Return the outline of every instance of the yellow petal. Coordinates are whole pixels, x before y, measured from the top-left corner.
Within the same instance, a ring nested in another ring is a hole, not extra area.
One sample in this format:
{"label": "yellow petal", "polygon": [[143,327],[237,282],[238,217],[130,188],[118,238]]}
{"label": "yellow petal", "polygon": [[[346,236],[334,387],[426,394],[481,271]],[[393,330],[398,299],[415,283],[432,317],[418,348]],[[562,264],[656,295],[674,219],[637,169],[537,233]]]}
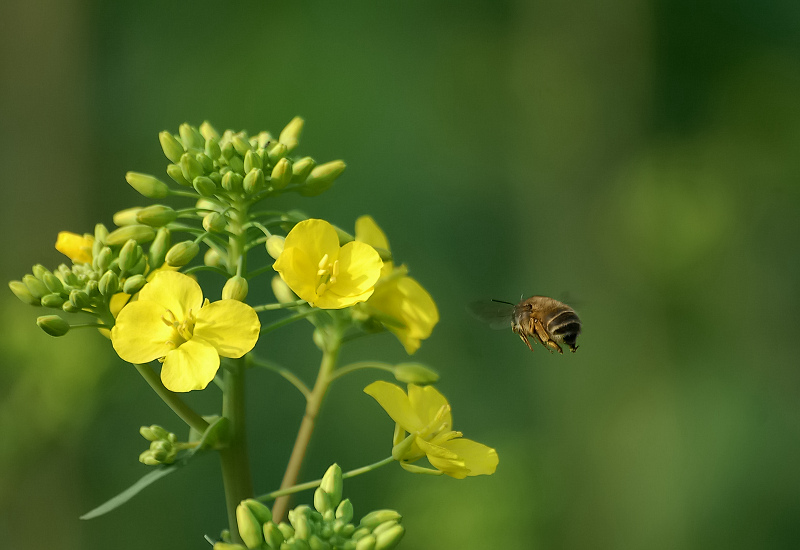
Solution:
{"label": "yellow petal", "polygon": [[386,315],[399,319],[404,325],[400,327],[387,324],[386,328],[395,334],[409,354],[413,354],[420,346],[421,340],[429,337],[433,328],[439,321],[439,315],[438,310],[431,296],[417,281],[410,277],[403,277],[378,284],[373,295],[368,304]]}
{"label": "yellow petal", "polygon": [[360,296],[372,290],[379,277],[383,263],[378,254],[371,246],[358,242],[350,242],[341,247],[338,255],[339,263],[339,272],[336,278],[336,282],[330,285],[329,290],[341,296]]}
{"label": "yellow petal", "polygon": [[315,266],[315,270],[320,260],[327,254],[330,260],[335,260],[339,250],[339,240],[336,232],[332,225],[326,221],[318,219],[309,219],[295,225],[286,237],[284,244],[284,250],[295,248],[302,249]]}
{"label": "yellow petal", "polygon": [[372,288],[361,294],[349,295],[342,296],[336,293],[334,289],[327,289],[322,295],[318,295],[315,302],[308,301],[314,305],[322,309],[340,309],[352,306],[358,303],[367,301],[373,292]]}
{"label": "yellow petal", "polygon": [[137,364],[146,363],[166,355],[172,348],[165,343],[173,337],[173,328],[165,324],[161,319],[165,311],[162,305],[149,301],[136,301],[129,304],[122,309],[116,319],[116,323],[111,332],[112,344],[115,350],[122,359],[128,362]]}
{"label": "yellow petal", "polygon": [[235,300],[228,299],[215,302],[201,308],[196,316],[196,322],[193,333],[195,338],[199,338],[211,344],[221,356],[233,358],[237,358],[252,350],[258,339],[261,325],[257,315],[253,308],[246,304]]}
{"label": "yellow petal", "polygon": [[75,263],[92,263],[92,251],[94,239],[88,236],[83,236],[69,232],[63,231],[58,233],[57,240],[55,247],[58,251],[70,258]]}
{"label": "yellow petal", "polygon": [[317,296],[316,290],[319,278],[317,274],[319,260],[315,262],[302,250],[298,248],[287,249],[285,248],[278,259],[273,265],[273,269],[278,272],[283,280],[298,297],[316,306]]}
{"label": "yellow petal", "polygon": [[366,387],[363,391],[373,397],[392,419],[408,432],[417,432],[425,428],[425,425],[416,414],[412,408],[408,398],[401,388],[393,384],[383,381],[376,381]]}
{"label": "yellow petal", "polygon": [[484,445],[468,439],[459,438],[451,440],[441,445],[455,453],[464,461],[466,468],[470,471],[467,475],[471,476],[482,475],[490,475],[494,473],[499,462],[499,460],[496,450]]}
{"label": "yellow petal", "polygon": [[355,237],[356,241],[362,242],[374,247],[390,250],[389,242],[383,231],[379,227],[371,216],[367,215],[363,215],[356,220],[355,227]]}
{"label": "yellow petal", "polygon": [[145,285],[139,293],[139,301],[152,301],[162,306],[166,310],[170,310],[179,319],[185,319],[190,309],[196,314],[201,308],[203,301],[202,289],[194,279],[182,273],[167,271],[159,271],[150,282]]}
{"label": "yellow petal", "polygon": [[421,386],[410,384],[408,386],[408,400],[414,413],[422,422],[426,426],[435,419],[442,407],[447,407],[447,412],[442,416],[444,429],[449,430],[452,425],[452,418],[449,408],[449,404],[446,398],[433,386]]}
{"label": "yellow petal", "polygon": [[193,338],[167,354],[162,367],[161,376],[162,382],[166,388],[174,392],[187,392],[193,390],[204,389],[214,378],[220,363],[219,356],[212,345],[198,338]]}

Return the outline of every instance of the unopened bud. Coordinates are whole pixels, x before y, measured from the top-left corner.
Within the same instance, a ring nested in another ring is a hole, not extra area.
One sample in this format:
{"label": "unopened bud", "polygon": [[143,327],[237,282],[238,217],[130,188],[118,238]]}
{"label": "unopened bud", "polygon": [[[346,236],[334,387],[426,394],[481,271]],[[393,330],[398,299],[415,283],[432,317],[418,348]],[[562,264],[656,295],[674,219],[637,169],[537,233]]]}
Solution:
{"label": "unopened bud", "polygon": [[133,172],[126,173],[126,181],[136,190],[145,197],[156,199],[166,197],[169,193],[169,188],[167,184],[158,179],[153,176],[141,173]]}
{"label": "unopened bud", "polygon": [[295,535],[295,531],[292,526],[291,526],[285,522],[280,522],[277,526],[280,531],[286,540],[287,539],[291,538]]}
{"label": "unopened bud", "polygon": [[166,131],[159,132],[159,140],[163,151],[166,157],[173,163],[177,163],[184,152],[183,146],[178,142],[172,134]]}
{"label": "unopened bud", "polygon": [[174,267],[181,267],[187,264],[196,256],[199,251],[199,245],[192,241],[187,240],[176,244],[167,252],[165,259],[167,264]]}
{"label": "unopened bud", "polygon": [[120,227],[139,223],[137,219],[137,214],[143,207],[133,207],[126,209],[122,210],[115,213],[112,218],[114,224]]}
{"label": "unopened bud", "polygon": [[285,539],[284,538],[283,534],[276,524],[271,521],[267,521],[263,526],[263,533],[265,541],[271,549],[278,550]]}
{"label": "unopened bud", "polygon": [[216,542],[212,548],[212,550],[245,550],[246,547],[239,544],[232,543],[219,541],[220,542]]}
{"label": "unopened bud", "polygon": [[216,160],[221,156],[221,149],[218,142],[218,138],[210,137],[206,139],[204,150],[206,155],[210,158]]}
{"label": "unopened bud", "polygon": [[355,546],[355,550],[374,550],[376,543],[376,537],[370,534],[359,539]]}
{"label": "unopened bud", "polygon": [[161,227],[173,221],[177,218],[177,212],[173,209],[164,205],[152,205],[141,209],[137,212],[136,217],[137,222],[154,227]]}
{"label": "unopened bud", "polygon": [[402,516],[394,510],[386,509],[381,510],[377,510],[369,513],[363,517],[360,523],[360,527],[366,527],[372,529],[387,521],[398,521],[402,519]]}
{"label": "unopened bud", "polygon": [[232,143],[228,141],[221,145],[221,155],[224,159],[228,160],[234,156],[236,152],[234,148]]}
{"label": "unopened bud", "polygon": [[123,292],[127,294],[132,295],[139,291],[145,285],[147,281],[145,276],[141,274],[137,274],[127,278],[123,286]]}
{"label": "unopened bud", "polygon": [[287,152],[290,152],[297,147],[304,125],[304,119],[298,116],[296,116],[287,124],[281,132],[278,140],[287,147]]}
{"label": "unopened bud", "polygon": [[118,260],[120,269],[123,273],[131,270],[138,262],[142,256],[142,250],[135,240],[130,239],[125,243],[120,251]]}
{"label": "unopened bud", "polygon": [[222,187],[226,190],[232,192],[240,192],[242,189],[243,181],[243,177],[239,174],[231,170],[223,174],[222,181]]}
{"label": "unopened bud", "polygon": [[60,294],[52,293],[45,296],[41,299],[41,305],[44,307],[60,309],[66,300]]}
{"label": "unopened bud", "polygon": [[292,173],[293,171],[291,182],[294,183],[301,183],[305,181],[317,164],[315,162],[311,157],[304,157],[295,162],[292,166]]}
{"label": "unopened bud", "polygon": [[179,133],[185,149],[193,148],[198,149],[203,147],[204,143],[204,139],[197,129],[186,123],[182,123],[179,128]]}
{"label": "unopened bud", "polygon": [[139,224],[121,227],[113,231],[107,236],[106,241],[107,245],[121,245],[131,239],[139,243],[149,242],[154,239],[156,233],[154,229],[146,225]]}
{"label": "unopened bud", "polygon": [[214,182],[209,178],[205,176],[198,176],[193,181],[193,186],[196,191],[202,196],[209,197],[214,195],[216,191],[216,186]]}
{"label": "unopened bud", "polygon": [[256,152],[252,150],[248,150],[245,154],[243,164],[245,172],[248,173],[254,169],[263,169],[263,162],[260,156]]}
{"label": "unopened bud", "polygon": [[240,503],[247,506],[257,520],[262,524],[272,520],[272,515],[270,509],[265,505],[259,501],[254,499],[246,499]]}
{"label": "unopened bud", "polygon": [[119,279],[116,273],[112,271],[108,271],[103,274],[98,283],[98,289],[103,296],[109,297],[119,291]]}
{"label": "unopened bud", "polygon": [[393,370],[394,375],[397,380],[409,384],[426,385],[436,383],[440,377],[436,372],[422,364],[409,362],[396,365]]}
{"label": "unopened bud", "polygon": [[292,164],[287,158],[281,158],[274,167],[271,173],[271,187],[274,189],[282,189],[292,180]]}
{"label": "unopened bud", "polygon": [[276,143],[273,147],[269,149],[268,154],[269,161],[271,165],[274,165],[287,154],[287,146],[282,143]]}
{"label": "unopened bud", "polygon": [[105,239],[109,232],[105,225],[101,223],[97,223],[95,227],[94,232],[94,241],[97,242],[105,243]]}
{"label": "unopened bud", "polygon": [[236,300],[242,302],[245,300],[248,293],[248,284],[247,280],[240,276],[236,275],[228,280],[224,286],[222,292],[222,298]]}
{"label": "unopened bud", "polygon": [[341,500],[343,485],[342,472],[338,464],[335,463],[330,466],[324,475],[320,487],[330,496],[331,502],[331,506],[334,508],[338,506]]}
{"label": "unopened bud", "polygon": [[352,519],[353,515],[353,506],[349,498],[341,501],[337,508],[335,513],[335,517],[342,520],[345,524],[349,523]]}
{"label": "unopened bud", "polygon": [[225,267],[225,263],[222,258],[216,250],[212,248],[209,248],[204,255],[203,261],[204,265],[211,267]]}
{"label": "unopened bud", "polygon": [[113,253],[110,247],[106,246],[100,249],[97,254],[94,255],[93,262],[93,266],[97,271],[103,272],[108,269],[113,259]]}
{"label": "unopened bud", "polygon": [[237,524],[240,536],[247,548],[252,549],[259,548],[264,541],[263,533],[263,529],[261,524],[251,510],[242,502],[237,506],[236,511]]}
{"label": "unopened bud", "polygon": [[319,486],[315,491],[313,500],[315,509],[320,513],[324,513],[332,509],[331,500],[330,496]]}
{"label": "unopened bud", "polygon": [[81,290],[75,289],[70,292],[69,301],[77,308],[81,309],[86,307],[90,305],[90,300],[88,294]]}
{"label": "unopened bud", "polygon": [[203,228],[207,231],[216,233],[224,231],[227,225],[227,220],[226,216],[218,212],[211,212],[204,217],[202,222]]}
{"label": "unopened bud", "polygon": [[281,278],[281,277],[277,275],[273,277],[271,283],[272,291],[279,303],[286,303],[298,300],[298,298],[289,287]]}
{"label": "unopened bud", "polygon": [[210,173],[214,167],[212,159],[204,153],[196,153],[195,158],[203,168],[204,173]]}
{"label": "unopened bud", "polygon": [[314,168],[308,177],[305,181],[305,185],[300,189],[300,193],[304,196],[316,196],[327,190],[346,168],[346,164],[341,159],[323,164]]}
{"label": "unopened bud", "polygon": [[149,249],[148,254],[149,263],[152,268],[155,269],[159,267],[164,263],[166,254],[171,245],[171,236],[170,232],[167,228],[163,227],[158,230],[158,231]]}
{"label": "unopened bud", "polygon": [[193,182],[195,178],[204,175],[202,165],[190,153],[184,153],[181,158],[179,164],[183,175],[186,180],[190,182]]}
{"label": "unopened bud", "polygon": [[28,274],[23,276],[22,280],[30,294],[38,300],[50,293],[45,284],[32,275]]}
{"label": "unopened bud", "polygon": [[277,260],[280,256],[283,250],[285,241],[285,237],[277,235],[272,235],[267,238],[266,245],[266,249],[268,253],[273,259]]}
{"label": "unopened bud", "polygon": [[399,524],[396,524],[391,527],[376,534],[376,541],[375,550],[390,550],[396,547],[404,536],[405,530],[403,526]]}
{"label": "unopened bud", "polygon": [[167,173],[171,179],[180,185],[188,187],[191,186],[191,182],[184,177],[183,172],[179,164],[169,164],[166,169]]}
{"label": "unopened bud", "polygon": [[245,176],[243,183],[243,188],[246,193],[253,194],[264,188],[265,183],[264,172],[260,169],[254,169]]}
{"label": "unopened bud", "polygon": [[51,272],[47,271],[43,276],[42,280],[47,288],[53,293],[62,293],[64,289],[62,281]]}
{"label": "unopened bud", "polygon": [[228,165],[232,170],[241,175],[245,174],[243,161],[242,158],[237,155],[233,155],[228,161]]}
{"label": "unopened bud", "polygon": [[69,323],[57,315],[47,315],[45,316],[41,316],[37,318],[37,325],[48,334],[52,336],[57,337],[65,335],[70,329]]}
{"label": "unopened bud", "polygon": [[231,141],[232,144],[237,153],[243,157],[245,156],[247,152],[251,150],[251,145],[246,136],[236,135]]}
{"label": "unopened bud", "polygon": [[208,121],[204,121],[199,128],[200,133],[206,140],[213,139],[219,140],[219,133]]}
{"label": "unopened bud", "polygon": [[29,305],[36,306],[41,306],[41,300],[33,295],[23,281],[10,281],[8,284],[11,291],[23,302]]}

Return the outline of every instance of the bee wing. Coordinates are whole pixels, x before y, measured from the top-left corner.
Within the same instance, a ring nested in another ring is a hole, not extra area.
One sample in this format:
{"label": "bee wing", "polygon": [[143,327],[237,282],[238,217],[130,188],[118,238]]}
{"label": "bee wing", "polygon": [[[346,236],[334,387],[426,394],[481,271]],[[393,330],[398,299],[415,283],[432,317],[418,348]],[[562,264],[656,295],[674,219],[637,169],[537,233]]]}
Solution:
{"label": "bee wing", "polygon": [[481,300],[468,304],[467,309],[473,316],[480,320],[489,324],[491,328],[498,330],[511,328],[515,305],[491,300]]}

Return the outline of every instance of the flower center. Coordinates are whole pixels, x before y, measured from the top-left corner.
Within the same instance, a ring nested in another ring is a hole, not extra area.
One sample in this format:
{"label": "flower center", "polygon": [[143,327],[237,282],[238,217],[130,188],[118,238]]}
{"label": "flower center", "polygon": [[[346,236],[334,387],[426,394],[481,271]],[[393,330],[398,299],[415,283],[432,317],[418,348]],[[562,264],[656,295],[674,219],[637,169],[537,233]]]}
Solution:
{"label": "flower center", "polygon": [[166,310],[164,314],[161,318],[166,325],[173,328],[172,337],[165,343],[170,347],[174,349],[192,338],[196,319],[191,308],[186,315],[185,319],[179,320],[171,310]]}
{"label": "flower center", "polygon": [[331,261],[329,255],[325,254],[319,262],[317,274],[318,280],[316,291],[318,296],[324,293],[329,286],[336,283],[336,279],[339,273],[339,266],[338,259]]}
{"label": "flower center", "polygon": [[418,435],[424,439],[429,440],[445,430],[447,428],[446,423],[447,422],[446,415],[450,412],[451,408],[449,404],[445,405],[442,405],[432,420]]}

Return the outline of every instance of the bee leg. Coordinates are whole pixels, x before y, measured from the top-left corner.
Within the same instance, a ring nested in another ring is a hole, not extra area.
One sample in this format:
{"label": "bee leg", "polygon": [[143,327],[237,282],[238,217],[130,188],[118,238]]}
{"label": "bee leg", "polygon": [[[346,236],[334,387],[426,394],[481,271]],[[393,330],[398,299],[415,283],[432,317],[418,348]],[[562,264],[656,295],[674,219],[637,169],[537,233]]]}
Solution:
{"label": "bee leg", "polygon": [[529,341],[527,336],[524,333],[520,332],[518,333],[523,342],[524,342],[531,351],[533,351],[533,349]]}
{"label": "bee leg", "polygon": [[534,330],[533,332],[542,345],[546,347],[551,353],[555,350],[560,354],[564,354],[560,346],[550,338],[547,332],[538,320],[534,320],[533,325]]}
{"label": "bee leg", "polygon": [[546,346],[551,349],[556,351],[560,354],[564,354],[562,349],[555,341],[551,340],[547,340],[545,343]]}

